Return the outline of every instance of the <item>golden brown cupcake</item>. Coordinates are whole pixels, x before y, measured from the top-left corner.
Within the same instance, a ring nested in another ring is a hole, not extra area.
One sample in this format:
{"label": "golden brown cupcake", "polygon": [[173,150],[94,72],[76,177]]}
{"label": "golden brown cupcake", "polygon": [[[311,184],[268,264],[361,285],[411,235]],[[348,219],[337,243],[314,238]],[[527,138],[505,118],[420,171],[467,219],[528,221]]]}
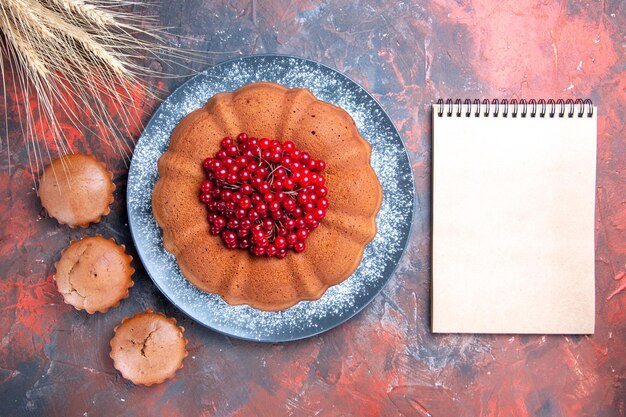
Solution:
{"label": "golden brown cupcake", "polygon": [[94,157],[80,154],[72,154],[55,160],[45,169],[39,185],[39,194],[42,205],[52,217],[62,224],[66,224],[72,228],[79,226],[85,228],[91,223],[98,223],[102,216],[110,212],[110,205],[114,202],[113,193],[115,186],[112,182],[113,175],[98,161]]}
{"label": "golden brown cupcake", "polygon": [[121,324],[115,328],[115,334],[110,343],[111,347],[110,357],[114,360],[114,367],[127,379],[134,383],[148,386],[160,383],[174,376],[177,370],[183,367],[182,361],[187,355],[186,347],[187,341],[183,336],[184,328],[176,325],[176,320],[154,312],[149,309],[147,311],[122,320]]}
{"label": "golden brown cupcake", "polygon": [[89,313],[100,312],[104,313],[111,307],[119,305],[120,301],[128,296],[130,287],[135,283],[130,279],[135,270],[130,265],[132,257],[125,253],[125,246],[116,244],[112,239],[106,239],[100,236],[93,236],[72,242],[62,253],[59,261],[55,263],[56,273],[54,277],[59,291],[63,295],[65,302],[72,305],[78,310],[85,310]]}

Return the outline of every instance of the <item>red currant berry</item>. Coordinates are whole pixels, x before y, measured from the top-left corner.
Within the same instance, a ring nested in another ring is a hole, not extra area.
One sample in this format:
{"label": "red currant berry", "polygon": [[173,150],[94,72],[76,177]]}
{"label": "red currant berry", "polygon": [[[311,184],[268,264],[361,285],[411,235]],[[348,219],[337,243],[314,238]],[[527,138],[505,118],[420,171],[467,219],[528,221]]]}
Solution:
{"label": "red currant berry", "polygon": [[270,140],[267,138],[263,138],[259,140],[259,147],[263,150],[265,150],[269,148],[270,146]]}
{"label": "red currant berry", "polygon": [[308,233],[307,229],[303,229],[305,228],[301,229],[298,229],[297,233],[296,233],[299,240],[303,241],[307,239],[309,234]]}
{"label": "red currant berry", "polygon": [[211,168],[212,171],[214,172],[222,168],[223,166],[223,164],[221,160],[217,159],[212,159]]}
{"label": "red currant berry", "polygon": [[260,193],[265,194],[269,193],[270,189],[270,187],[269,183],[265,182],[262,182],[257,188]]}
{"label": "red currant berry", "polygon": [[296,205],[295,201],[291,198],[285,198],[282,203],[282,205],[285,209],[286,211],[290,212],[294,210],[296,206]]}
{"label": "red currant berry", "polygon": [[229,147],[233,146],[233,142],[232,138],[228,137],[224,137],[221,141],[221,147],[225,149],[229,148]]}
{"label": "red currant berry", "polygon": [[240,188],[240,192],[244,195],[250,195],[252,192],[252,186],[249,184],[243,184]]}
{"label": "red currant berry", "polygon": [[270,219],[264,219],[262,223],[262,226],[264,230],[268,231],[272,230],[274,226],[274,222]]}
{"label": "red currant berry", "polygon": [[231,157],[234,157],[238,155],[239,151],[237,147],[238,146],[230,146],[226,151],[227,155]]}
{"label": "red currant berry", "polygon": [[215,172],[215,176],[219,179],[224,180],[228,176],[228,172],[226,168],[221,168]]}
{"label": "red currant berry", "polygon": [[300,241],[294,244],[294,250],[298,253],[304,252],[305,246],[304,242]]}
{"label": "red currant berry", "polygon": [[223,150],[218,151],[216,155],[216,157],[223,161],[229,158],[227,152],[226,154],[226,150],[222,149]]}
{"label": "red currant berry", "polygon": [[277,191],[283,190],[284,188],[284,184],[283,180],[279,179],[275,179],[273,182],[272,187],[271,185],[272,190]]}
{"label": "red currant berry", "polygon": [[274,172],[274,174],[275,178],[280,179],[282,179],[286,177],[287,176],[287,172],[286,171],[283,167],[278,167]]}
{"label": "red currant berry", "polygon": [[297,198],[299,203],[304,205],[305,204],[309,201],[309,194],[308,194],[305,192],[300,192]]}
{"label": "red currant berry", "polygon": [[222,233],[222,238],[227,242],[231,241],[235,241],[237,238],[236,234],[231,230],[224,230]]}
{"label": "red currant berry", "polygon": [[272,152],[269,158],[268,159],[272,162],[277,163],[281,160],[282,154],[279,152]]}
{"label": "red currant berry", "polygon": [[267,246],[266,253],[269,257],[273,257],[276,256],[278,251],[277,246],[271,244]]}
{"label": "red currant berry", "polygon": [[257,176],[253,178],[251,182],[252,186],[258,189],[258,188],[264,181],[262,177],[258,176]]}
{"label": "red currant berry", "polygon": [[320,208],[318,208],[313,211],[314,218],[319,221],[323,219],[325,216],[325,210]]}
{"label": "red currant berry", "polygon": [[294,189],[295,186],[295,182],[293,178],[286,178],[283,182],[284,189],[289,191]]}
{"label": "red currant berry", "polygon": [[240,207],[244,209],[249,209],[252,204],[250,201],[251,200],[247,197],[242,197],[240,201],[239,202],[239,207]]}
{"label": "red currant berry", "polygon": [[221,216],[216,216],[213,222],[213,226],[219,229],[221,229],[225,227],[226,226],[226,222],[225,218]]}
{"label": "red currant berry", "polygon": [[253,195],[252,193],[251,200],[254,205],[261,203],[259,202],[262,202],[262,196],[258,193],[254,193]]}
{"label": "red currant berry", "polygon": [[291,168],[293,162],[291,158],[287,156],[283,156],[280,162],[280,163],[283,167],[287,168]]}
{"label": "red currant berry", "polygon": [[303,211],[300,207],[296,207],[291,213],[293,217],[297,219],[303,215]]}
{"label": "red currant berry", "polygon": [[283,147],[284,151],[288,153],[292,153],[295,148],[295,144],[291,141],[288,140],[283,143]]}
{"label": "red currant berry", "polygon": [[312,224],[315,220],[315,218],[312,213],[308,213],[304,216],[304,220],[307,225],[308,225]]}
{"label": "red currant berry", "polygon": [[250,179],[250,175],[249,171],[245,170],[243,170],[239,172],[239,180],[243,182],[245,182],[249,180]]}
{"label": "red currant berry", "polygon": [[257,256],[262,256],[265,252],[265,248],[261,246],[255,245],[253,246],[252,247],[252,253]]}
{"label": "red currant berry", "polygon": [[228,190],[222,190],[220,196],[223,201],[229,201],[231,198],[233,194],[232,191]]}
{"label": "red currant berry", "polygon": [[275,238],[274,243],[275,244],[277,248],[281,249],[286,247],[287,243],[286,239],[284,238],[285,237],[279,236]]}
{"label": "red currant berry", "polygon": [[236,165],[240,168],[246,167],[248,164],[248,159],[244,156],[238,156],[236,159]]}
{"label": "red currant berry", "polygon": [[245,143],[247,142],[249,138],[247,134],[245,133],[240,133],[237,138],[238,142],[241,143]]}
{"label": "red currant berry", "polygon": [[303,175],[300,180],[299,183],[302,187],[305,187],[309,185],[311,180],[310,176],[308,175]]}
{"label": "red currant berry", "polygon": [[278,212],[280,209],[280,203],[276,201],[271,201],[273,202],[269,203],[269,210],[272,212]]}
{"label": "red currant berry", "polygon": [[254,240],[258,242],[266,237],[266,232],[262,230],[254,230],[253,235],[252,235]]}
{"label": "red currant berry", "polygon": [[265,178],[269,175],[269,171],[267,167],[263,166],[261,166],[257,169],[256,174],[257,176],[264,179]]}
{"label": "red currant berry", "polygon": [[284,222],[284,227],[289,231],[293,230],[295,227],[295,220],[293,219],[289,219]]}
{"label": "red currant berry", "polygon": [[234,211],[235,216],[237,219],[241,219],[245,218],[247,214],[246,210],[242,208],[239,208]]}

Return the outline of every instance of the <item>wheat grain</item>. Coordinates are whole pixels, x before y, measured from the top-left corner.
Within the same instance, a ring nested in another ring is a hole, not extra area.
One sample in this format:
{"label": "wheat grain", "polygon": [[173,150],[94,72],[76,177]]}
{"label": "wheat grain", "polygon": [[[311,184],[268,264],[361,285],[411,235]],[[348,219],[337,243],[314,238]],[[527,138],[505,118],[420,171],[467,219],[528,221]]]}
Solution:
{"label": "wheat grain", "polygon": [[[61,154],[72,151],[64,131],[57,118],[61,114],[78,130],[101,136],[118,152],[127,157],[130,151],[130,138],[128,132],[124,134],[111,114],[112,107],[126,129],[139,123],[143,110],[134,108],[134,95],[138,87],[144,97],[153,98],[157,96],[142,79],[147,76],[168,76],[141,66],[140,61],[144,56],[161,57],[162,63],[183,66],[182,60],[205,62],[206,53],[199,54],[165,45],[164,29],[155,25],[154,19],[123,11],[123,6],[140,6],[144,3],[121,0],[0,0],[0,57],[3,94],[6,100],[8,89],[13,88],[13,97],[21,96],[22,105],[17,110],[20,128],[25,138],[32,170],[36,172],[43,168],[44,160],[51,157],[50,152]],[[44,148],[48,155],[44,155],[40,145],[46,145],[43,122],[57,149]],[[7,126],[8,107],[5,103],[5,130]],[[95,132],[88,126],[96,126],[103,132]],[[12,83],[6,82],[10,71]],[[5,135],[8,152],[9,145]]]}

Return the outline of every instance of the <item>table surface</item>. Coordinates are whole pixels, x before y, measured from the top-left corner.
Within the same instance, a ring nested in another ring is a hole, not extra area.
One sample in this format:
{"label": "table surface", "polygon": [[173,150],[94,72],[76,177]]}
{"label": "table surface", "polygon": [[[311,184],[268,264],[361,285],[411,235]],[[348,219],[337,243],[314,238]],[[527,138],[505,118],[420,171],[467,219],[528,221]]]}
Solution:
{"label": "table surface", "polygon": [[[0,415],[93,416],[173,415],[240,416],[316,415],[321,416],[579,416],[609,417],[626,415],[626,291],[609,296],[626,282],[620,275],[626,268],[626,62],[624,51],[626,4],[619,0],[579,2],[499,1],[352,2],[244,1],[213,2],[199,1],[169,2],[146,10],[183,38],[169,37],[183,47],[210,51],[208,65],[237,56],[260,53],[292,54],[313,59],[339,69],[356,80],[379,100],[397,126],[407,145],[415,177],[417,203],[410,244],[395,274],[380,295],[357,317],[325,334],[297,342],[273,345],[238,341],[206,329],[191,321],[165,300],[147,276],[133,249],[125,209],[126,161],[91,132],[67,129],[75,151],[96,154],[113,172],[117,188],[111,214],[86,230],[71,230],[46,216],[36,195],[26,147],[12,115],[7,131],[11,148],[10,159],[3,153],[0,165]],[[437,335],[430,333],[431,147],[430,104],[439,98],[590,98],[599,106],[596,224],[596,333],[592,336]],[[65,304],[52,279],[54,262],[70,240],[97,233],[114,238],[134,255],[135,283],[127,300],[105,314],[88,315]],[[190,355],[174,379],[148,389],[126,382],[115,370],[107,353],[114,326],[124,318],[148,307],[174,317],[185,327]],[[184,78],[150,81],[171,92]],[[140,97],[140,108],[149,116],[158,102]],[[18,103],[15,90],[8,95],[9,107]],[[134,141],[141,130],[131,127]],[[198,71],[207,64],[191,64]]]}

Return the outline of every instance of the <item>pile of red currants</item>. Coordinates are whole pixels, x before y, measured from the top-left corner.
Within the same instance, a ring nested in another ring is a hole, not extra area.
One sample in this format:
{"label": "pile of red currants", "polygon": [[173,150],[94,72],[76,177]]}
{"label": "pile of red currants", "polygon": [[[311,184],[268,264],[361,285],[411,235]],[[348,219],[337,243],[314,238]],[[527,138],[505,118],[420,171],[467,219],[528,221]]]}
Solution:
{"label": "pile of red currants", "polygon": [[324,161],[314,159],[306,152],[301,151],[290,141],[281,142],[264,138],[257,139],[241,132],[236,139],[227,136],[221,140],[221,148],[213,158],[208,158],[202,163],[208,178],[202,182],[200,200],[207,205],[211,234],[220,235],[227,247],[245,249],[258,256],[268,256],[283,259],[290,248],[301,253],[305,248],[305,242],[312,230],[318,227],[325,214],[329,204],[327,197],[328,192],[322,172],[326,165]]}

